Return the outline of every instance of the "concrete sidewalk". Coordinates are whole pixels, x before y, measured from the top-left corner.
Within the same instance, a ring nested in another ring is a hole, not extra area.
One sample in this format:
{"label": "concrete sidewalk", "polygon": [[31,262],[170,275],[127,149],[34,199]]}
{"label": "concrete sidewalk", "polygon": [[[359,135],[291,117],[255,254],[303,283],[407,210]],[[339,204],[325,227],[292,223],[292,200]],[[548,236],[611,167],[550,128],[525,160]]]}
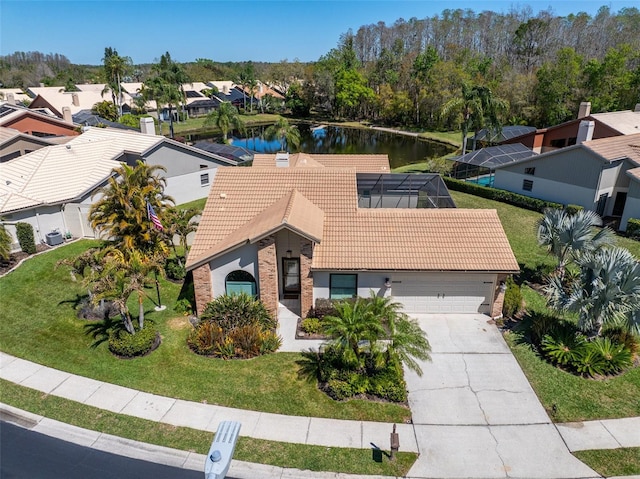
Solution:
{"label": "concrete sidewalk", "polygon": [[[418,319],[428,335],[433,348],[432,361],[422,363],[423,377],[411,372],[406,373],[413,424],[398,424],[401,450],[419,452],[419,457],[408,476],[412,478],[543,478],[547,479],[599,477],[569,453],[574,450],[640,446],[637,418],[558,425],[551,422],[496,327],[481,315],[424,315]],[[0,378],[53,395],[114,412],[178,426],[189,427],[214,433],[220,420],[236,420],[242,422],[242,436],[301,444],[370,449],[372,443],[386,449],[393,424],[291,416],[242,410],[163,397],[66,373],[0,353]],[[289,343],[290,350],[300,350],[300,342]],[[292,327],[292,322],[283,322],[283,327]]]}

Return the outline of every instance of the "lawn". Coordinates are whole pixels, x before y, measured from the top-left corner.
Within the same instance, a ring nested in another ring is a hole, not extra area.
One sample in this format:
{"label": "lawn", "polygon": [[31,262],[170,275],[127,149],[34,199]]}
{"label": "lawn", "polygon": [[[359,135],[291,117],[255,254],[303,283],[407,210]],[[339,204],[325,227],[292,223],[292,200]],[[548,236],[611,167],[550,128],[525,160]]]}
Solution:
{"label": "lawn", "polygon": [[[210,132],[220,132],[216,127],[204,127],[204,122],[207,117],[197,117],[195,118],[190,118],[184,121],[178,122],[174,122],[174,135],[179,136],[185,134],[203,133]],[[273,114],[269,114],[255,113],[257,114],[240,115],[240,118],[247,127],[259,125],[266,125],[275,123],[280,116]],[[162,135],[169,136],[169,122],[162,122]]]}
{"label": "lawn", "polygon": [[[394,404],[356,400],[344,402],[333,401],[317,389],[316,385],[298,378],[296,361],[302,356],[296,353],[278,353],[244,361],[227,361],[199,356],[191,352],[186,345],[186,338],[191,327],[186,317],[176,314],[172,309],[180,292],[180,285],[161,281],[162,302],[169,307],[163,312],[154,312],[152,300],[146,300],[147,318],[156,321],[163,339],[161,346],[150,355],[132,360],[118,360],[108,350],[105,342],[94,347],[95,341],[84,332],[88,322],[76,318],[74,307],[85,293],[64,268],[55,269],[55,264],[59,259],[76,255],[94,243],[85,239],[28,260],[17,270],[0,279],[2,298],[0,305],[0,349],[7,353],[55,368],[99,380],[165,396],[238,408],[293,415],[376,421],[403,422],[411,415],[407,408]],[[155,299],[155,292],[152,288],[148,294]],[[134,303],[131,310],[137,311]]]}
{"label": "lawn", "polygon": [[593,450],[580,451],[573,453],[576,457],[600,474],[605,477],[621,476],[636,475],[640,474],[640,448],[619,448],[621,449]]}
{"label": "lawn", "polygon": [[[69,424],[146,443],[154,444],[175,449],[206,454],[213,437],[211,433],[184,427],[178,427],[114,413],[45,394],[0,379],[0,401],[27,411]],[[395,464],[384,458],[379,462],[373,461],[372,450],[302,445],[241,437],[238,442],[234,455],[235,459],[289,468],[294,468],[318,471],[332,471],[353,474],[368,474],[398,476],[405,475],[417,457],[415,453],[399,452]]]}

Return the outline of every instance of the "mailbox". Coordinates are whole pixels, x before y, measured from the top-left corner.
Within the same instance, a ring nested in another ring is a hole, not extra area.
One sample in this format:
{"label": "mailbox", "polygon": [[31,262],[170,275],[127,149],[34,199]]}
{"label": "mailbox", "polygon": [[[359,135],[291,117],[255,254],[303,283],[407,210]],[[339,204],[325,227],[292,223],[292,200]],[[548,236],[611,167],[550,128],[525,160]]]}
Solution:
{"label": "mailbox", "polygon": [[241,422],[227,421],[222,421],[219,425],[205,462],[205,479],[224,479],[229,469],[241,426]]}

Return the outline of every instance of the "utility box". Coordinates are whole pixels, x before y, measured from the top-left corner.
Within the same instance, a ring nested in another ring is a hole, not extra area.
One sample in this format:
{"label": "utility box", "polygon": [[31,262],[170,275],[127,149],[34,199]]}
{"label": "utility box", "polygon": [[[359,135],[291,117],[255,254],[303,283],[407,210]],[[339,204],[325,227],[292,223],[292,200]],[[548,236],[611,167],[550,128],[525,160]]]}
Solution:
{"label": "utility box", "polygon": [[241,427],[241,423],[232,421],[222,421],[219,425],[205,462],[205,479],[224,479],[229,469]]}
{"label": "utility box", "polygon": [[46,236],[46,243],[50,246],[55,246],[63,243],[63,238],[62,234],[56,231],[55,231],[48,233],[44,236]]}

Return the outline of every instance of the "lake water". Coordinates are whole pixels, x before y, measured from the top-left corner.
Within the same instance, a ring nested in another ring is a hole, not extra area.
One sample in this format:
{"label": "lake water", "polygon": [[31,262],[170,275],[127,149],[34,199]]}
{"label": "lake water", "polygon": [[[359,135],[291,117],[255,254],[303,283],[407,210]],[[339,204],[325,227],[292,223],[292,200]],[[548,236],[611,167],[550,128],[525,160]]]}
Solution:
{"label": "lake water", "polygon": [[[329,154],[388,154],[392,168],[424,161],[429,158],[440,157],[452,152],[454,148],[437,142],[421,140],[411,136],[401,135],[369,129],[363,129],[332,126],[311,127],[307,124],[297,124],[302,138],[299,151],[306,153]],[[261,137],[265,127],[248,128],[246,137],[232,135],[232,145],[239,146],[261,153],[274,153],[280,150],[280,141],[266,141]],[[216,137],[200,135],[192,135],[188,140],[195,141],[206,139],[213,141],[220,141],[220,136]]]}

